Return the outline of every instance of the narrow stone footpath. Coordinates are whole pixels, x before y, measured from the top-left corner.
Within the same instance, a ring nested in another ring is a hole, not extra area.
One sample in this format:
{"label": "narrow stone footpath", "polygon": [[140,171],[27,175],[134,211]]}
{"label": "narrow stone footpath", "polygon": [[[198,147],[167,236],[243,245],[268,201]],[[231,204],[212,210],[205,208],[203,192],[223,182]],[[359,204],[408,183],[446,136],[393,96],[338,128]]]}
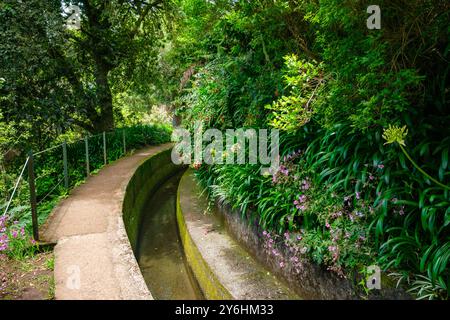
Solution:
{"label": "narrow stone footpath", "polygon": [[122,218],[122,205],[127,185],[134,172],[145,159],[171,147],[171,143],[146,148],[105,167],[96,175],[89,177],[85,183],[73,190],[68,198],[62,201],[53,211],[46,224],[42,227],[41,236],[43,241],[55,243],[55,299],[99,299],[103,300],[114,299],[153,299],[147,287],[140,271],[129,242]]}

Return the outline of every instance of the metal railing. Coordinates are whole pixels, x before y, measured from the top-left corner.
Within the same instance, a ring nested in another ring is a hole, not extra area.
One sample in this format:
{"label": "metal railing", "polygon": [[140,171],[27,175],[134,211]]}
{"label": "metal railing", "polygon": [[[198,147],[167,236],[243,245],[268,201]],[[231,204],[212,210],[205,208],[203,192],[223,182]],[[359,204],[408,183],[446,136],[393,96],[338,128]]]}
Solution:
{"label": "metal railing", "polygon": [[[5,210],[2,215],[6,216],[11,208],[11,205],[19,187],[21,181],[24,180],[24,175],[26,171],[28,175],[29,203],[31,211],[33,238],[38,242],[39,237],[38,205],[44,202],[50,194],[51,195],[64,181],[64,189],[68,191],[70,190],[70,181],[68,157],[68,146],[67,142],[63,142],[63,143],[35,153],[31,150],[30,150],[18,177],[15,183],[11,194],[6,204]],[[54,152],[61,148],[63,178],[60,179],[45,196],[41,197],[40,201],[38,202],[36,186],[36,180],[46,176],[43,176],[36,178],[35,160],[37,156],[42,156],[52,151]],[[107,134],[116,134],[118,130],[108,132],[104,132],[100,134],[87,136],[80,140],[70,144],[72,145],[84,141],[85,165],[86,170],[85,174],[88,178],[91,174],[91,158],[89,140],[95,138],[102,137],[102,148],[103,166],[108,164]],[[126,131],[124,127],[123,129],[119,129],[122,133],[121,141],[122,145],[122,154],[117,158],[119,158],[127,154],[127,146]]]}

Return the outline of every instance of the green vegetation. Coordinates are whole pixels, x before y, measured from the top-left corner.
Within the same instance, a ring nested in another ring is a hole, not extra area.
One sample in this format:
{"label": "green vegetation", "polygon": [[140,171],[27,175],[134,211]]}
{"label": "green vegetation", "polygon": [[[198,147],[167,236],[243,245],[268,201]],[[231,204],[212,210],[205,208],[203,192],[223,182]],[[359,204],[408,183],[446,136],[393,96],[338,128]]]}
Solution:
{"label": "green vegetation", "polygon": [[[17,183],[17,190],[8,209],[7,216],[2,217],[0,232],[0,253],[7,253],[11,258],[22,259],[33,255],[38,247],[30,240],[31,220],[29,201],[28,171],[24,164],[30,150],[35,151],[34,162],[39,224],[43,223],[50,212],[62,197],[66,196],[69,190],[83,181],[86,176],[85,144],[81,139],[89,135],[90,170],[93,174],[104,164],[102,132],[106,131],[107,161],[113,161],[124,155],[123,138],[125,134],[127,152],[147,145],[170,141],[170,130],[165,115],[152,113],[153,106],[157,104],[153,91],[155,85],[152,81],[162,33],[172,12],[171,1],[103,1],[91,0],[69,1],[52,0],[48,1],[35,0],[25,1],[6,0],[0,2],[0,142],[0,210],[3,215]],[[63,10],[72,5],[78,6],[81,11],[79,29],[67,28],[67,22],[72,13]],[[67,149],[69,184],[67,189],[64,185],[62,144],[65,140],[68,144]],[[24,175],[18,180],[23,167]]]}
{"label": "green vegetation", "polygon": [[[282,170],[271,178],[259,175],[259,165],[223,165],[201,166],[196,173],[212,195],[233,204],[237,208],[254,213],[267,230],[282,235],[286,232],[298,234],[298,246],[304,247],[311,259],[344,277],[355,271],[364,273],[364,269],[371,264],[378,264],[419,298],[448,299],[450,244],[449,150],[448,77],[450,7],[446,1],[381,1],[382,30],[368,30],[366,24],[368,3],[361,1],[226,1],[178,0],[182,17],[177,21],[160,57],[160,66],[172,66],[162,70],[173,83],[166,91],[174,96],[173,105],[188,127],[196,120],[202,120],[205,128],[277,128],[283,131],[281,138]],[[382,135],[389,126],[406,126],[409,132],[398,140],[394,137],[385,139],[395,144],[386,145]]]}
{"label": "green vegetation", "polygon": [[[44,223],[51,211],[59,201],[67,195],[70,189],[84,181],[86,177],[86,165],[85,140],[80,140],[67,144],[67,156],[69,184],[67,190],[64,185],[63,153],[61,144],[34,156],[34,165],[36,180],[37,207],[39,224]],[[13,198],[7,216],[0,216],[0,250],[15,259],[22,259],[29,256],[33,256],[38,250],[38,246],[30,236],[32,224],[29,197],[29,186],[20,179],[18,186],[18,190]],[[127,128],[122,128],[106,133],[107,159],[108,164],[126,155],[124,151],[130,152],[148,145],[155,145],[170,142],[171,130],[168,126],[160,125],[143,125]],[[92,136],[88,138],[90,172],[93,174],[104,166],[103,149],[103,134]],[[16,182],[18,176],[11,176],[15,178],[1,185],[2,199],[0,210],[4,212],[11,194],[11,188]],[[21,165],[26,160],[22,157],[14,160]],[[124,150],[123,137],[125,136],[127,150]],[[19,168],[19,166],[12,166],[12,168]],[[23,180],[27,180],[26,176]]]}
{"label": "green vegetation", "polygon": [[[148,119],[165,119],[149,115],[153,105],[165,106],[190,129],[198,119],[205,128],[275,128],[280,130],[281,170],[272,176],[262,176],[258,165],[196,165],[198,177],[211,194],[256,217],[273,239],[283,240],[284,234],[293,235],[294,244],[312,260],[343,277],[358,273],[365,274],[367,266],[377,264],[419,299],[447,299],[450,282],[450,197],[449,182],[450,116],[449,112],[450,6],[448,0],[379,0],[382,21],[380,30],[369,30],[366,25],[368,1],[358,0],[213,0],[135,0],[23,1],[5,0],[0,2],[0,37],[0,194],[5,204],[29,150],[53,149],[36,157],[37,190],[42,222],[55,203],[68,192],[60,184],[62,176],[61,142],[68,140],[70,188],[85,178],[84,142],[78,140],[89,132],[92,151],[91,171],[98,170],[103,163],[101,132],[108,131],[108,160],[113,161],[122,155],[122,130],[126,131],[128,149],[167,141],[170,130],[165,126],[148,126]],[[12,219],[3,222],[7,238],[30,224],[27,189],[21,185],[10,212]],[[81,12],[81,29],[66,29],[67,14],[61,14],[61,3],[79,5]]]}

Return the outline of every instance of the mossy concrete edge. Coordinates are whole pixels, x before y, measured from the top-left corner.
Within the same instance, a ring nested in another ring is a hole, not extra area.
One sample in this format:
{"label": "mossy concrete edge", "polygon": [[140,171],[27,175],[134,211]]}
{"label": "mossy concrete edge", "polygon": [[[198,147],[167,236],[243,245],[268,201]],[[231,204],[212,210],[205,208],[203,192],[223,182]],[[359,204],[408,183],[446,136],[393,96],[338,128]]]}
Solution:
{"label": "mossy concrete edge", "polygon": [[[205,297],[209,300],[231,300],[233,299],[232,295],[222,284],[217,278],[205,260],[195,244],[188,231],[181,205],[180,198],[181,200],[181,188],[179,187],[177,191],[176,211],[180,237],[187,261]],[[184,179],[188,178],[188,171],[181,177],[180,186],[182,185]]]}
{"label": "mossy concrete edge", "polygon": [[127,184],[123,203],[122,207],[123,219],[125,227],[133,252],[136,252],[139,233],[142,217],[143,209],[149,197],[162,183],[182,169],[182,167],[175,165],[171,160],[171,148],[153,155],[146,159],[140,164]]}

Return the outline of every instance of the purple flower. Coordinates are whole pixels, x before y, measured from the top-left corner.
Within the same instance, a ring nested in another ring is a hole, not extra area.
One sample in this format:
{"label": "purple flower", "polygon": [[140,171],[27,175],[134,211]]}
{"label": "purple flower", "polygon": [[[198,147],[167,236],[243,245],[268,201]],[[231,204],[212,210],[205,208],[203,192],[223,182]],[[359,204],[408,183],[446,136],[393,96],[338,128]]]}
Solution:
{"label": "purple flower", "polygon": [[299,234],[296,239],[299,241],[303,240],[302,239],[302,238]]}
{"label": "purple flower", "polygon": [[279,264],[280,268],[284,268],[285,266],[284,262],[280,262]]}
{"label": "purple flower", "polygon": [[277,182],[277,178],[276,174],[272,176],[272,181],[275,185]]}
{"label": "purple flower", "polygon": [[286,176],[290,175],[289,174],[289,171],[288,170],[285,166],[281,165],[279,169],[280,172]]}
{"label": "purple flower", "polygon": [[12,231],[12,236],[13,238],[17,238],[18,236],[18,232],[15,230]]}
{"label": "purple flower", "polygon": [[308,190],[310,187],[310,185],[308,181],[307,180],[303,180],[302,182],[302,186],[301,189],[304,190]]}
{"label": "purple flower", "polygon": [[358,201],[361,197],[361,193],[359,192],[354,193],[356,194],[356,199],[358,199]]}
{"label": "purple flower", "polygon": [[263,235],[266,236],[267,235],[267,231],[263,231]]}

